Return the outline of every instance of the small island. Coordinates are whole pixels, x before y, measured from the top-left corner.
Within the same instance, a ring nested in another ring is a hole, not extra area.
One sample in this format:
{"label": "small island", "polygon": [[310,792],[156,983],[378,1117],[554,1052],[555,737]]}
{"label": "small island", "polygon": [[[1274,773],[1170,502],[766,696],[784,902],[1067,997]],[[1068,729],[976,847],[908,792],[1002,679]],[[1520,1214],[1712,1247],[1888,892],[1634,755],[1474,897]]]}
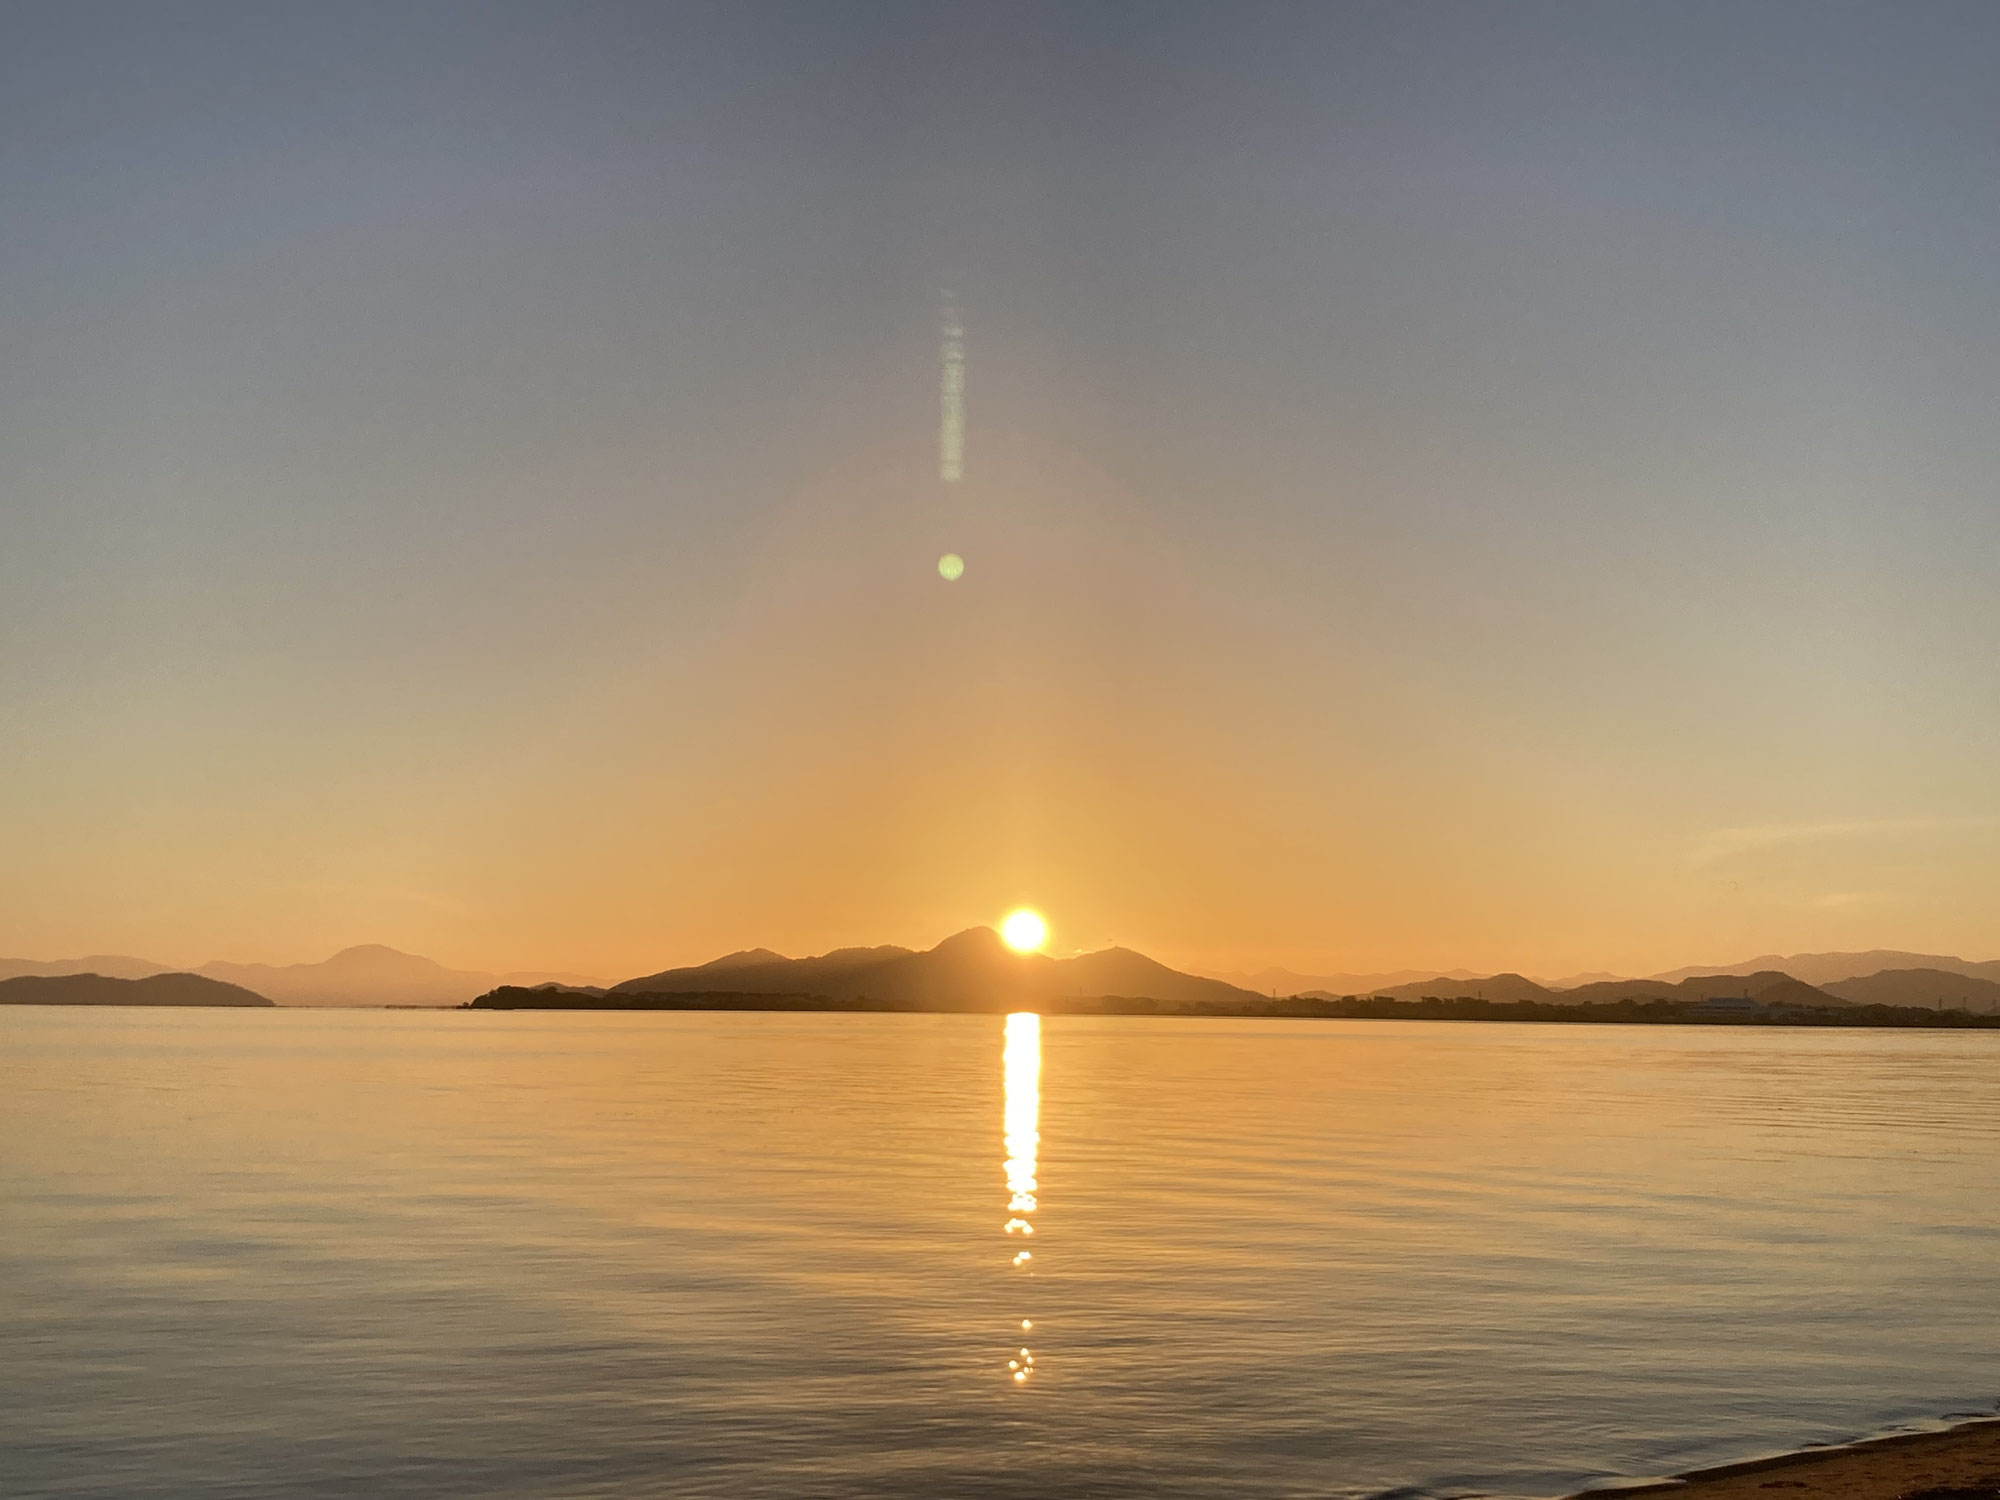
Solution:
{"label": "small island", "polygon": [[190,973],[173,972],[136,979],[122,979],[93,974],[50,976],[21,976],[0,981],[0,1004],[272,1008],[275,1002],[244,987]]}

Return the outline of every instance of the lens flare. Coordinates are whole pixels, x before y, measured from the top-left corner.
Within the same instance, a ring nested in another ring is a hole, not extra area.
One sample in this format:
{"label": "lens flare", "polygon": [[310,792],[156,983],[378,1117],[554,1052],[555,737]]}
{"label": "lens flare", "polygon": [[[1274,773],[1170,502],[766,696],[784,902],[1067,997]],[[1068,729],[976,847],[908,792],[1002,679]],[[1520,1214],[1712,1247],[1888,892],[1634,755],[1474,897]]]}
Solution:
{"label": "lens flare", "polygon": [[940,412],[939,465],[940,479],[948,485],[962,481],[964,469],[965,335],[955,299],[946,294],[940,344]]}

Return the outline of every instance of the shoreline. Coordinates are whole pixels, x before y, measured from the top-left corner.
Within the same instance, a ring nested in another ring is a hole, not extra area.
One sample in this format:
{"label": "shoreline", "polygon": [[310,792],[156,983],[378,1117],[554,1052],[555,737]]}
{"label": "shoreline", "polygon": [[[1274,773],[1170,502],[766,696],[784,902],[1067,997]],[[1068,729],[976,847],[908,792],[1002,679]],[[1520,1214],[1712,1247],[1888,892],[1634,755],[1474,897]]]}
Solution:
{"label": "shoreline", "polygon": [[1602,1485],[1577,1492],[1565,1500],[1608,1500],[1671,1492],[1709,1500],[1914,1500],[1933,1495],[1939,1500],[1972,1500],[1979,1495],[2000,1495],[2000,1415],[1969,1417],[1941,1430],[1899,1433],[1702,1468],[1664,1479]]}
{"label": "shoreline", "polygon": [[1001,1014],[1028,1009],[1046,1015],[1174,1017],[1179,1018],[1396,1020],[1446,1022],[1509,1022],[1566,1025],[1693,1025],[1765,1028],[2000,1030],[2000,1016],[1961,1011],[1875,1005],[1820,1009],[1774,1007],[1761,1013],[1718,1013],[1697,1002],[1623,1001],[1568,1005],[1533,1002],[1349,997],[1337,1000],[1300,997],[1237,1001],[1167,1001],[1127,995],[1077,996],[1022,995],[951,1002],[928,999],[765,991],[586,991],[501,986],[457,1007],[469,1011],[719,1012]]}

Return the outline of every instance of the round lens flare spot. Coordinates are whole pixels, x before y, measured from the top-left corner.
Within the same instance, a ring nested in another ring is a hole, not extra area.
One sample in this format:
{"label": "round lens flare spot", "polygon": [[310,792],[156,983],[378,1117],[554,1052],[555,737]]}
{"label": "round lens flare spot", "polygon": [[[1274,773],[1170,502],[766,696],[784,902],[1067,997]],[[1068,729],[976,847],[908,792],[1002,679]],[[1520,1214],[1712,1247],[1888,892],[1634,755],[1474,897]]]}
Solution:
{"label": "round lens flare spot", "polygon": [[956,582],[965,572],[965,561],[957,553],[947,553],[940,558],[937,568],[939,574],[946,582]]}
{"label": "round lens flare spot", "polygon": [[1003,940],[1009,948],[1021,954],[1039,950],[1047,940],[1049,926],[1040,914],[1030,909],[1023,908],[1010,913],[1002,922],[1000,932]]}

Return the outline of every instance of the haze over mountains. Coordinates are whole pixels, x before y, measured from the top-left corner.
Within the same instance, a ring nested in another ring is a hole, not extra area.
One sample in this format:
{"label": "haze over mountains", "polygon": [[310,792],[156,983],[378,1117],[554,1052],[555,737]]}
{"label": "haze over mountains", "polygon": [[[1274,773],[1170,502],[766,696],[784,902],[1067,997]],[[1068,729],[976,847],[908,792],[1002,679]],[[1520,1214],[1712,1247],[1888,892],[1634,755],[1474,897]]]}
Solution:
{"label": "haze over mountains", "polygon": [[[1826,990],[1816,988],[1780,971],[1765,971],[1749,975],[1697,976],[1674,983],[1645,979],[1606,980],[1564,989],[1551,988],[1516,974],[1501,974],[1480,979],[1420,981],[1370,992],[1374,995],[1403,1001],[1433,997],[1444,999],[1481,999],[1501,1003],[1527,1002],[1572,1005],[1614,1004],[1623,1000],[1644,1001],[1700,1002],[1726,998],[1753,999],[1766,1004],[1837,1006],[1849,1003]],[[1338,999],[1344,996],[1309,991],[1305,998]]]}
{"label": "haze over mountains", "polygon": [[0,1004],[271,1008],[273,1001],[238,986],[184,972],[169,972],[137,978],[108,977],[92,973],[61,975],[22,975],[0,980]]}
{"label": "haze over mountains", "polygon": [[1471,980],[1481,976],[1468,969],[1441,970],[1416,968],[1376,973],[1303,974],[1277,967],[1270,967],[1254,972],[1196,969],[1189,972],[1257,993],[1290,996],[1311,990],[1342,994],[1379,993],[1387,987],[1436,979]]}
{"label": "haze over mountains", "polygon": [[[1681,1001],[1744,996],[1809,1004],[1944,1007],[2000,1014],[2000,963],[1889,950],[1764,956],[1728,966],[1692,966],[1641,979],[1591,974],[1550,982],[1509,973],[1482,976],[1467,970],[1305,975],[1278,968],[1233,975],[1183,973],[1121,947],[1067,958],[1014,954],[984,927],[967,930],[924,952],[896,946],[854,947],[796,960],[760,947],[613,985],[614,993],[863,995],[903,1005],[978,1006],[1058,998],[1143,997],[1176,1004],[1256,998],[1373,996],[1594,1004],[1628,999]],[[121,981],[188,972],[285,1005],[455,1007],[503,986],[597,990],[599,981],[576,973],[466,971],[377,944],[345,948],[324,962],[278,965],[211,962],[189,972],[126,954],[48,961],[0,959],[0,983],[18,977],[100,976]]]}
{"label": "haze over mountains", "polygon": [[[1596,972],[1555,979],[1537,979],[1511,973],[1482,975],[1466,970],[1406,970],[1377,974],[1306,975],[1278,968],[1249,973],[1211,975],[1266,994],[1323,996],[1376,995],[1397,998],[1439,997],[1545,1001],[1558,996],[1566,1003],[1587,1003],[1620,997],[1705,998],[1707,986],[1678,989],[1686,981],[1783,975],[1850,1002],[1930,1005],[1943,997],[1948,1005],[1964,998],[1980,1009],[1989,1002],[2000,1004],[2000,988],[1989,992],[1982,983],[2000,986],[2000,960],[1976,961],[1892,949],[1790,955],[1767,954],[1733,964],[1689,966],[1645,977]],[[1845,993],[1845,985],[1873,980],[1868,999]],[[1741,986],[1714,988],[1716,994],[1743,994]]]}
{"label": "haze over mountains", "polygon": [[1828,983],[1820,988],[1852,1004],[1956,1008],[1988,1013],[2000,1013],[2000,982],[1937,969],[1919,968],[1890,970]]}
{"label": "haze over mountains", "polygon": [[92,974],[121,979],[136,979],[184,971],[241,987],[282,1005],[360,1006],[401,1005],[454,1007],[503,983],[530,986],[546,983],[585,986],[597,983],[589,975],[537,972],[501,974],[452,970],[432,960],[379,945],[360,945],[343,950],[324,962],[280,966],[214,961],[189,971],[131,956],[105,955],[47,962],[0,959],[0,980],[17,977]]}
{"label": "haze over mountains", "polygon": [[[1650,978],[1595,978],[1580,984],[1544,984],[1514,973],[1467,979],[1443,976],[1362,990],[1317,989],[1298,992],[1310,999],[1365,995],[1404,1000],[1426,998],[1602,1005],[1625,1000],[1701,1001],[1741,996],[1769,1004],[1820,1005],[1878,1005],[1956,1009],[2000,1014],[2000,980],[1978,976],[2000,969],[2000,964],[1948,959],[1931,961],[1958,965],[1951,969],[1937,966],[1875,967],[1924,957],[1888,949],[1863,953],[1775,956],[1717,969],[1680,970]],[[1804,975],[1834,976],[1808,980]]]}
{"label": "haze over mountains", "polygon": [[47,961],[16,959],[0,959],[0,981],[21,977],[54,977],[87,974],[120,979],[139,979],[170,972],[186,972],[145,959],[126,955],[106,955],[100,954],[71,959]]}
{"label": "haze over mountains", "polygon": [[1839,952],[1781,955],[1767,954],[1732,965],[1682,968],[1650,977],[1672,982],[1687,978],[1778,970],[1814,986],[1896,970],[1932,970],[2000,982],[2000,960],[1972,962],[1954,956],[1921,954],[1897,950],[1869,950],[1860,952]]}

